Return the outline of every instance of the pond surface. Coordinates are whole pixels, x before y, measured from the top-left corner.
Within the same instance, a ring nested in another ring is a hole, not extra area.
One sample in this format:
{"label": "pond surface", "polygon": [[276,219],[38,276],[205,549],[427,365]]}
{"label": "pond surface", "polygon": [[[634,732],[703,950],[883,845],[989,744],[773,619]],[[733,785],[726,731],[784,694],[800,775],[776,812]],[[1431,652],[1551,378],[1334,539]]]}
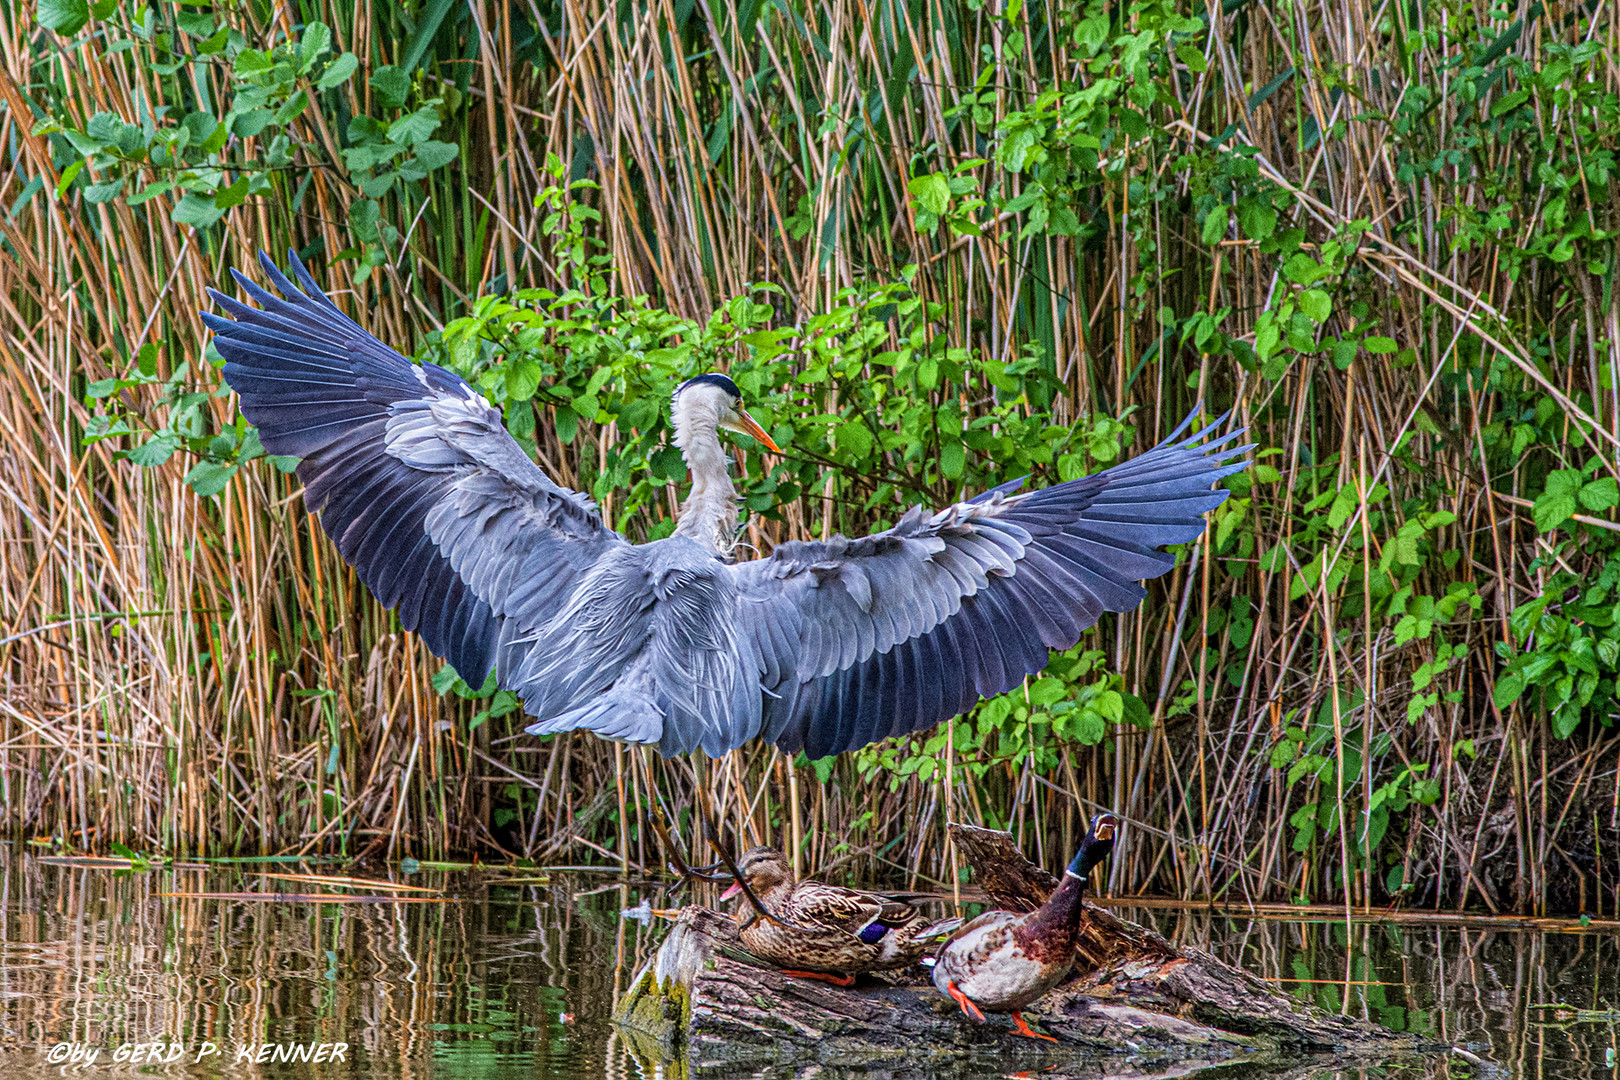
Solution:
{"label": "pond surface", "polygon": [[[598,874],[511,875],[466,873],[394,874],[397,882],[434,890],[387,899],[374,887],[343,904],[296,898],[345,890],[268,873],[321,873],[313,866],[182,867],[135,873],[51,861],[0,848],[0,1078],[101,1076],[399,1078],[434,1079],[682,1076],[684,1068],[638,1060],[609,1022],[614,1000],[663,932],[619,917],[620,909],[663,898]],[[1177,942],[1204,947],[1321,1004],[1468,1049],[1498,1068],[1437,1056],[1352,1069],[1301,1062],[1290,1077],[1509,1077],[1619,1080],[1616,1008],[1620,1010],[1620,937],[1590,932],[1362,923],[1250,920],[1198,912],[1119,909]],[[1124,1057],[1089,1072],[1143,1075]],[[844,1075],[812,1067],[770,1073],[771,1077]],[[274,1061],[277,1047],[316,1057],[321,1060]],[[276,899],[245,899],[243,893],[281,893]],[[1231,1065],[1202,1075],[1232,1075]]]}

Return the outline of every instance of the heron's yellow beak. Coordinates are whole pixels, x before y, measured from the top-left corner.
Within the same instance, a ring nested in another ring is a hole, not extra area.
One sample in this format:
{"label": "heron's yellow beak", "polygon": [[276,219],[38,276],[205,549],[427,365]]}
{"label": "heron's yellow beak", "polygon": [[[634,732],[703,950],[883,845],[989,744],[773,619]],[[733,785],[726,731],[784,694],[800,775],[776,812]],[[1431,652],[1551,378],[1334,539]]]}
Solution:
{"label": "heron's yellow beak", "polygon": [[747,434],[771,451],[778,454],[782,452],[767,433],[751,416],[748,412],[739,406],[737,409],[738,419],[734,425],[727,425],[740,432]]}

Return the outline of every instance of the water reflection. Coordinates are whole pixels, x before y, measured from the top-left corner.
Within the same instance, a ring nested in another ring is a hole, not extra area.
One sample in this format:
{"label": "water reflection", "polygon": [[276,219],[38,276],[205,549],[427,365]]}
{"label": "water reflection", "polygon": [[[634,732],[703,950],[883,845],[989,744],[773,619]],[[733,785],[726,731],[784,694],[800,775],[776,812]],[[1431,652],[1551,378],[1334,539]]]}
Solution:
{"label": "water reflection", "polygon": [[[643,898],[588,874],[558,874],[550,884],[474,874],[416,874],[408,881],[444,892],[395,902],[320,903],[294,899],[244,900],[229,893],[340,891],[263,877],[257,868],[185,868],[137,873],[56,864],[0,848],[0,1075],[27,1080],[49,1076],[348,1077],[647,1077],[683,1074],[683,1067],[638,1060],[609,1022],[613,1000],[662,933],[618,918],[618,910]],[[1516,1077],[1620,1080],[1615,1008],[1620,1008],[1620,940],[1607,935],[1480,927],[1399,926],[1318,921],[1248,921],[1198,912],[1125,911],[1180,944],[1206,949],[1321,1005],[1464,1047],[1503,1071],[1449,1057],[1345,1068],[1303,1061],[1286,1075],[1305,1077]],[[992,1062],[949,1068],[891,1066],[864,1076],[1007,1075]],[[1038,1075],[1162,1076],[1122,1057]],[[831,1069],[783,1067],[769,1076],[840,1075]],[[322,1060],[276,1061],[290,1047]]]}

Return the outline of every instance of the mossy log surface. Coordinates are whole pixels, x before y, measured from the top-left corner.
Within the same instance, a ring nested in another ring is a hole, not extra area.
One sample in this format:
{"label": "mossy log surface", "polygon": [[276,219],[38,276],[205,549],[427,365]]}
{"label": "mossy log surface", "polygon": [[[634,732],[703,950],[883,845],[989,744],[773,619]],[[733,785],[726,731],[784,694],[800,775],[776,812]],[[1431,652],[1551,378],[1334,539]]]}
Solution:
{"label": "mossy log surface", "polygon": [[[1066,1075],[1176,1076],[1208,1062],[1248,1062],[1286,1071],[1307,1054],[1391,1057],[1437,1047],[1303,1003],[1200,950],[1177,948],[1152,931],[1088,905],[1073,977],[1024,1013],[1033,1026],[1057,1039],[1055,1043],[1015,1035],[1008,1017],[992,1014],[983,1025],[961,1016],[954,1003],[934,989],[922,970],[867,977],[850,989],[788,976],[752,957],[739,942],[732,917],[703,908],[687,907],[620,1003],[615,1018],[639,1050],[658,1059],[679,1058],[698,1072],[710,1064],[815,1062],[943,1073],[986,1056],[1027,1063],[1063,1063]],[[1057,884],[1054,878],[1022,857],[1007,833],[954,825],[951,832],[992,902],[1011,910],[1033,910]]]}

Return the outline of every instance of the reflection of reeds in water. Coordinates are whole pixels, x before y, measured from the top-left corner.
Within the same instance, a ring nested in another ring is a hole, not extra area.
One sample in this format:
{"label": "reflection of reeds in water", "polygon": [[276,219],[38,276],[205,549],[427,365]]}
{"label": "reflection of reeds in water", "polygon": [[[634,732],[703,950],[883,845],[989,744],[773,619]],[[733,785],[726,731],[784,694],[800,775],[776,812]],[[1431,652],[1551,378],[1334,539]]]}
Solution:
{"label": "reflection of reeds in water", "polygon": [[[1612,738],[1552,739],[1543,715],[1494,709],[1482,672],[1509,608],[1540,591],[1534,532],[1516,495],[1530,473],[1482,477],[1477,446],[1497,401],[1475,382],[1431,396],[1461,337],[1478,344],[1491,304],[1578,355],[1552,374],[1562,396],[1595,401],[1594,427],[1615,427],[1599,377],[1612,316],[1591,306],[1603,289],[1575,258],[1555,287],[1548,262],[1521,281],[1463,244],[1435,196],[1395,182],[1397,140],[1377,115],[1403,101],[1412,58],[1378,21],[1409,16],[1360,2],[1321,20],[1260,5],[1215,5],[1211,62],[1162,117],[1205,138],[1241,126],[1269,177],[1319,193],[1294,213],[1318,243],[1347,221],[1377,222],[1357,289],[1395,337],[1420,347],[1416,367],[1368,353],[1347,372],[1311,356],[1271,383],[1160,337],[1154,312],[1232,310],[1229,332],[1250,338],[1277,276],[1267,256],[1236,240],[1204,246],[1181,180],[1152,209],[1156,250],[1146,254],[1125,228],[1131,182],[1176,175],[1177,165],[1117,147],[1122,184],[1097,190],[1109,228],[1092,237],[1017,237],[1015,214],[990,222],[985,240],[917,234],[906,178],[982,156],[982,136],[1054,77],[1081,69],[1066,37],[1031,25],[1015,40],[983,4],[832,3],[771,11],[743,33],[736,5],[487,5],[454,8],[418,74],[426,86],[465,88],[441,136],[461,142],[462,163],[383,201],[411,250],[343,301],[384,339],[408,344],[494,283],[557,284],[532,197],[548,183],[541,162],[589,145],[618,287],[700,320],[753,280],[781,283],[797,316],[827,308],[839,288],[920,263],[919,290],[948,306],[939,333],[1000,358],[1036,341],[1068,389],[1057,414],[1137,412],[1142,446],[1184,411],[1193,377],[1210,397],[1231,399],[1288,479],[1338,453],[1328,486],[1366,493],[1377,483],[1460,517],[1433,535],[1463,555],[1455,568],[1424,571],[1429,593],[1466,579],[1485,596],[1484,617],[1455,632],[1477,660],[1442,673],[1436,686],[1464,697],[1405,720],[1413,671],[1435,659],[1434,640],[1395,643],[1387,626],[1344,602],[1351,584],[1309,585],[1296,568],[1200,558],[1155,586],[1144,608],[1091,634],[1159,715],[1151,733],[1122,729],[1109,750],[1067,745],[1050,771],[1023,759],[953,770],[953,787],[839,765],[824,785],[768,749],[748,748],[707,772],[723,829],[737,847],[778,832],[805,839],[805,867],[923,883],[949,879],[943,817],[1011,823],[1044,865],[1061,864],[1087,814],[1106,805],[1132,824],[1112,869],[1116,890],[1285,900],[1299,893],[1383,901],[1382,873],[1351,874],[1339,839],[1293,851],[1288,820],[1307,799],[1342,800],[1357,821],[1387,776],[1370,771],[1289,787],[1266,753],[1291,721],[1331,704],[1334,749],[1389,740],[1388,763],[1423,762],[1442,786],[1439,806],[1397,820],[1390,850],[1428,902],[1557,903],[1613,914],[1619,851]],[[7,829],[96,850],[115,842],[177,853],[361,850],[435,857],[473,851],[657,866],[662,859],[637,816],[659,799],[692,847],[689,768],[575,738],[503,741],[510,719],[468,730],[469,707],[432,692],[437,663],[364,594],[282,475],[254,466],[209,502],[187,491],[183,455],[154,470],[114,461],[112,442],[81,447],[87,383],[123,374],[136,346],[157,343],[160,375],[200,357],[205,289],[259,250],[350,244],[341,220],[354,190],[335,159],[313,163],[300,213],[284,177],[202,238],[148,208],[51,196],[60,168],[28,102],[81,119],[163,97],[151,66],[100,50],[94,22],[66,47],[15,4],[0,13],[2,132],[17,152],[0,177],[0,782]],[[406,4],[304,4],[370,67],[388,61],[416,23]],[[1249,513],[1258,555],[1290,537],[1315,489],[1262,485]],[[834,476],[762,537],[815,534],[834,495],[865,496]],[[575,483],[604,432],[563,445],[542,424],[541,452],[562,483]],[[955,115],[986,54],[1013,48],[978,102],[991,121],[982,133]],[[1252,644],[1199,636],[1237,597],[1255,598]],[[1375,691],[1372,724],[1337,708],[1332,682]],[[1480,107],[1435,89],[1436,124],[1448,129]],[[1387,452],[1419,428],[1420,468],[1386,468]],[[1425,46],[1435,73],[1463,62],[1462,38]],[[1131,281],[1150,268],[1156,282],[1139,318],[1127,312]],[[1418,216],[1424,243],[1386,240],[1387,222]],[[1379,71],[1381,81],[1343,96],[1334,71]],[[1327,108],[1344,127],[1329,141],[1303,136]],[[1542,23],[1517,48],[1585,31]],[[1612,38],[1614,4],[1597,4],[1591,35]],[[251,41],[268,40],[254,13],[229,13]],[[1190,712],[1165,723],[1169,703],[1191,682]],[[321,146],[334,136],[311,109],[304,134]],[[125,403],[155,414],[155,391],[133,388]],[[1485,164],[1500,171],[1534,164],[1508,150]],[[828,230],[788,231],[801,206]],[[1478,762],[1453,752],[1472,738]]]}
{"label": "reflection of reeds in water", "polygon": [[[667,896],[608,883],[597,874],[558,875],[550,885],[506,885],[501,874],[413,875],[444,891],[445,903],[327,905],[249,902],[158,895],[283,888],[250,871],[192,868],[119,875],[106,868],[47,865],[0,847],[0,1048],[9,1076],[61,1075],[32,1056],[61,1041],[101,1046],[103,1059],[124,1042],[215,1043],[226,1050],[265,1043],[346,1042],[352,1047],[347,1065],[280,1066],[275,1074],[342,1078],[482,1075],[680,1077],[690,1065],[609,1026],[612,1004],[663,934],[617,916],[622,907]],[[1518,1075],[1573,1080],[1612,1074],[1604,1055],[1613,1038],[1612,988],[1620,977],[1620,937],[1538,927],[1362,922],[1346,927],[1323,911],[1305,919],[1261,918],[1160,905],[1117,909],[1181,946],[1206,950],[1321,1006],[1469,1049]],[[1438,1056],[1401,1066],[1413,1078],[1458,1075]],[[289,871],[303,889],[336,888],[325,875]],[[787,1067],[764,1076],[804,1075]]]}
{"label": "reflection of reeds in water", "polygon": [[[1512,925],[1514,920],[1477,919],[1472,925],[1358,922],[1346,933],[1343,921],[1247,920],[1198,911],[1124,910],[1120,913],[1154,926],[1177,944],[1205,949],[1323,1007],[1343,1011],[1399,1030],[1430,1035],[1438,1045],[1467,1045],[1511,1075],[1574,1079],[1613,1075],[1615,1066],[1605,1054],[1614,1044],[1615,1016],[1604,1012],[1620,979],[1620,940],[1612,931],[1571,933],[1568,921],[1561,928]],[[1439,1060],[1418,1075],[1456,1075]],[[1481,1075],[1470,1068],[1459,1075]]]}
{"label": "reflection of reeds in water", "polygon": [[475,875],[429,876],[461,895],[436,904],[255,902],[182,895],[279,888],[259,881],[257,874],[199,867],[119,876],[105,869],[41,865],[0,852],[0,1052],[38,1051],[67,1040],[100,1047],[104,1064],[120,1043],[180,1042],[192,1050],[211,1040],[231,1059],[239,1047],[269,1043],[349,1043],[348,1065],[299,1065],[300,1076],[457,1075],[429,1061],[482,1060],[560,1075],[598,1074],[616,976],[640,961],[646,937],[638,925],[616,919],[618,896],[583,905],[573,899],[578,877],[554,887],[508,886]]}

